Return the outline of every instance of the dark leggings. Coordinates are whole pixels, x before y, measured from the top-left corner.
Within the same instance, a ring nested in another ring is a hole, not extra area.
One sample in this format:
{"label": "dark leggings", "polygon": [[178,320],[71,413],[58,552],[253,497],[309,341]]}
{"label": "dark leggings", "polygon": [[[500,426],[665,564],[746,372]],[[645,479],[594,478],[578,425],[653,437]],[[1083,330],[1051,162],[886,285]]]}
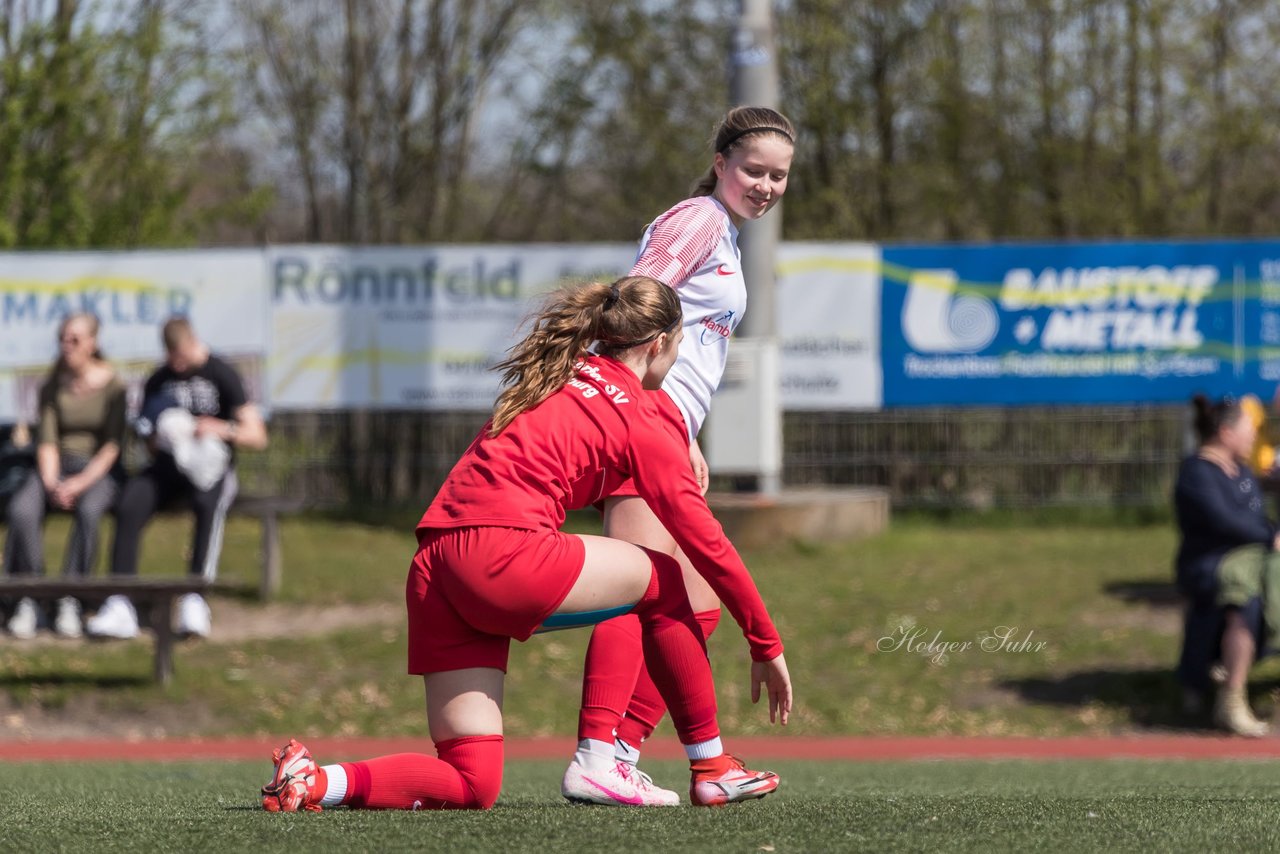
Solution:
{"label": "dark leggings", "polygon": [[195,510],[195,528],[190,567],[191,574],[200,575],[211,581],[215,578],[227,512],[236,495],[237,483],[234,469],[230,469],[224,477],[209,490],[198,490],[177,468],[170,456],[161,454],[153,465],[127,482],[119,498],[116,512],[117,520],[111,570],[114,575],[137,575],[141,534],[153,515],[160,509],[177,501],[185,501]]}

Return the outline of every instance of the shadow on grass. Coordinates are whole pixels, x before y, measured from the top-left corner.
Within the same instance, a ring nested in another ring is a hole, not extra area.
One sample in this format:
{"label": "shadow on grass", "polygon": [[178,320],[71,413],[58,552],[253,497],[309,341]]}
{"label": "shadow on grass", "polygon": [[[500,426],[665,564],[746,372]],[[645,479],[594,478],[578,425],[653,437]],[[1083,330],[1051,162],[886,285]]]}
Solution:
{"label": "shadow on grass", "polygon": [[11,687],[90,687],[104,689],[118,689],[144,687],[155,683],[150,673],[134,675],[112,674],[72,673],[54,671],[13,674],[0,672],[0,688]]}
{"label": "shadow on grass", "polygon": [[1012,679],[1000,683],[1002,688],[1016,693],[1027,703],[1064,707],[1105,706],[1126,711],[1132,724],[1142,727],[1168,729],[1203,729],[1208,727],[1207,715],[1188,711],[1183,708],[1181,693],[1172,670],[1167,668],[1117,668],[1080,671],[1059,676]]}
{"label": "shadow on grass", "polygon": [[262,603],[262,599],[258,585],[251,581],[218,581],[213,584],[212,591],[216,596],[248,603]]}
{"label": "shadow on grass", "polygon": [[1127,603],[1140,604],[1156,607],[1181,608],[1184,604],[1184,600],[1173,582],[1159,582],[1148,580],[1118,581],[1108,583],[1102,588],[1107,595]]}

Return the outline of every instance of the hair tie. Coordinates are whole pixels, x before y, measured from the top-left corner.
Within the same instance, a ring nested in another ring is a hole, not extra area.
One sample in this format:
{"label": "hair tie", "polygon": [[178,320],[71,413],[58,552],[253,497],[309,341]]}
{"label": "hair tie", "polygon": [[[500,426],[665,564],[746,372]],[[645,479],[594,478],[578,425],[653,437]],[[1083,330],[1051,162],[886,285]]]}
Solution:
{"label": "hair tie", "polygon": [[616,304],[620,298],[620,288],[616,282],[610,286],[610,293],[605,298],[603,306],[603,310],[608,310]]}
{"label": "hair tie", "polygon": [[794,140],[788,132],[780,128],[772,127],[751,127],[734,133],[725,140],[717,149],[717,153],[724,153],[733,144],[741,138],[749,134],[768,131],[779,134],[786,138],[790,143],[794,144]]}

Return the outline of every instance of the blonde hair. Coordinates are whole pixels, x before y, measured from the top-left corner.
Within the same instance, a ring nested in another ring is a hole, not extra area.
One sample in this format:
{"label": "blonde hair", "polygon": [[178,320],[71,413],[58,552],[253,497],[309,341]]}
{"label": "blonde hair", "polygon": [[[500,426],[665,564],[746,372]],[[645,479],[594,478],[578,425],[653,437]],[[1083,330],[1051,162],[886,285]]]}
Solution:
{"label": "blonde hair", "polygon": [[534,407],[565,385],[572,376],[577,362],[586,355],[591,344],[598,341],[597,352],[609,355],[651,342],[663,333],[672,333],[682,320],[681,306],[674,289],[654,279],[642,276],[627,276],[611,284],[596,282],[565,288],[552,293],[533,320],[532,329],[494,369],[501,372],[503,389],[495,403],[489,436],[496,436],[519,414]]}
{"label": "blonde hair", "polygon": [[[770,108],[745,106],[732,109],[720,123],[712,139],[713,152],[727,157],[735,150],[762,133],[774,132],[793,144],[796,136],[794,126],[784,115]],[[693,186],[690,194],[695,197],[711,195],[718,183],[713,164]]]}

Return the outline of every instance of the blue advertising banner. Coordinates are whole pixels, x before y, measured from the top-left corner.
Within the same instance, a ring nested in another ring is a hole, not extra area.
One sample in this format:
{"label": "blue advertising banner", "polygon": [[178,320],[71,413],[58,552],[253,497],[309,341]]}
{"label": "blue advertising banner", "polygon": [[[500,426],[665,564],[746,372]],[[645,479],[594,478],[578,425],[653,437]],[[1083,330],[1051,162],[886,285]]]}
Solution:
{"label": "blue advertising banner", "polygon": [[1280,379],[1280,240],[1256,241],[885,247],[883,253],[882,337],[885,406],[1155,402],[1183,401],[1199,391],[1212,395],[1255,393],[1269,400]]}

